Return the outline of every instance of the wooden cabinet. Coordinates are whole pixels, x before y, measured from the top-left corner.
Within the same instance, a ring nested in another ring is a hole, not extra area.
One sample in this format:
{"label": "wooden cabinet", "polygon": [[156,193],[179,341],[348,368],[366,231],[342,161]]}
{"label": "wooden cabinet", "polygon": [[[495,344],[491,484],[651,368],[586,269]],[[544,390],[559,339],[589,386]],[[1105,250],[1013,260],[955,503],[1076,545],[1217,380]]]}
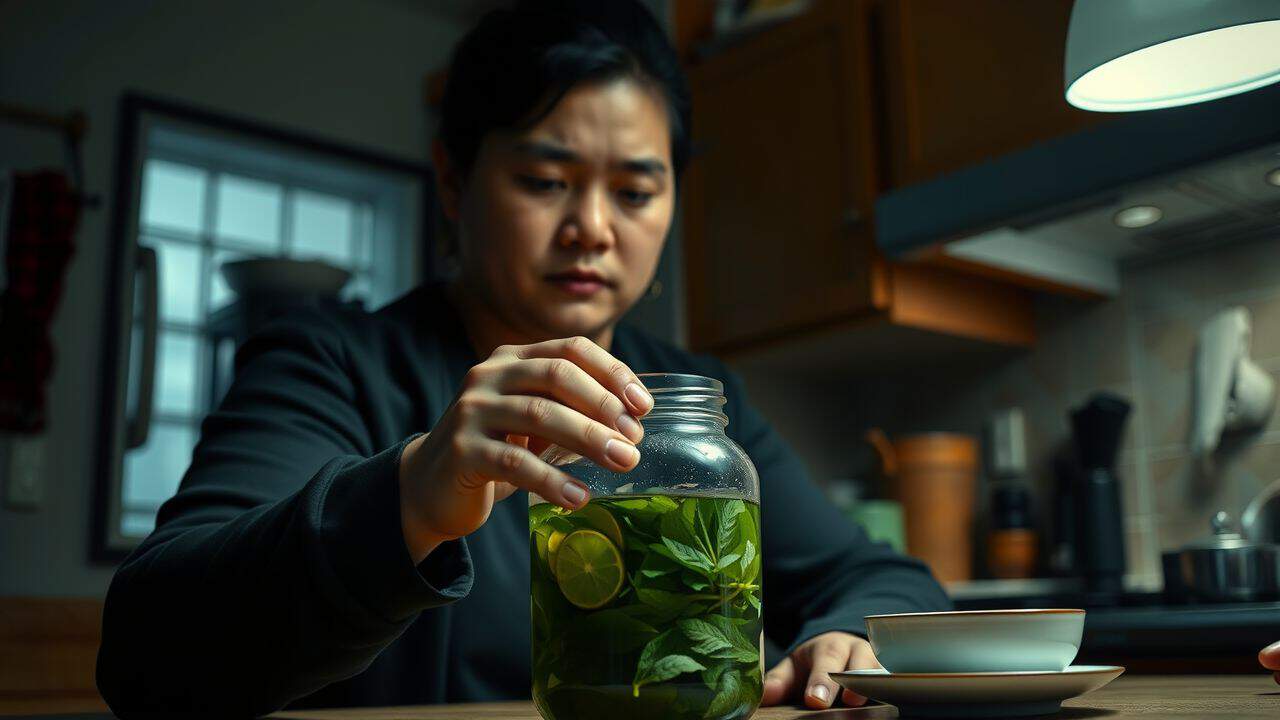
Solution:
{"label": "wooden cabinet", "polygon": [[[733,352],[818,328],[831,328],[852,322],[886,324],[1007,345],[1029,345],[1035,340],[1030,292],[1004,280],[973,276],[960,269],[887,263],[875,247],[873,207],[876,194],[1087,126],[1096,120],[1063,101],[1062,64],[1071,0],[815,0],[807,14],[738,40],[689,67],[693,97],[695,154],[683,186],[683,220],[691,345],[699,349]],[[690,36],[678,26],[676,37]]]}
{"label": "wooden cabinet", "polygon": [[878,68],[883,77],[884,127],[882,136],[888,152],[886,182],[889,187],[907,185],[1094,124],[1104,116],[1075,109],[1064,101],[1063,64],[1072,0],[888,0],[878,5],[877,32],[882,50]]}
{"label": "wooden cabinet", "polygon": [[684,219],[691,334],[697,346],[723,348],[756,341],[852,313],[871,310],[876,301],[873,280],[874,245],[869,218],[876,191],[875,151],[872,115],[868,0],[824,4],[815,12],[707,60],[689,73],[694,99],[695,156],[684,184]]}

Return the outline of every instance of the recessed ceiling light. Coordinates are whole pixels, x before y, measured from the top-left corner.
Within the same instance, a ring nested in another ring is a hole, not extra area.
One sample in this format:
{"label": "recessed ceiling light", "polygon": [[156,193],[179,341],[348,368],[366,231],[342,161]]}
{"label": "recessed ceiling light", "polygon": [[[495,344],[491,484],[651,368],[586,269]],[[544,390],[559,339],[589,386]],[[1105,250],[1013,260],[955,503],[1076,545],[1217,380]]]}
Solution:
{"label": "recessed ceiling light", "polygon": [[1266,174],[1266,182],[1274,186],[1280,187],[1280,167],[1278,167],[1273,169]]}
{"label": "recessed ceiling light", "polygon": [[1146,227],[1160,220],[1163,216],[1162,210],[1156,206],[1148,205],[1136,205],[1118,211],[1113,218],[1113,222],[1119,227],[1131,229]]}

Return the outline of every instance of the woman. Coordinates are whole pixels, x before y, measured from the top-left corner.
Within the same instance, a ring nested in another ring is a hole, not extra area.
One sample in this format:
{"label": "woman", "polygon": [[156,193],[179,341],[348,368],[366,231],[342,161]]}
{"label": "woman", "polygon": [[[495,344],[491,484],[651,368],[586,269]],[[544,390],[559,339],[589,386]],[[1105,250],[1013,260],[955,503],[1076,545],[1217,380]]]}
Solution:
{"label": "woman", "polygon": [[537,457],[548,443],[558,443],[619,472],[636,466],[642,417],[653,405],[635,373],[657,371],[691,372],[725,379],[730,435],[748,451],[761,476],[766,633],[788,650],[766,677],[765,703],[797,702],[822,709],[838,699],[829,671],[877,665],[862,632],[865,613],[944,609],[949,601],[924,567],[868,540],[828,507],[792,452],[747,403],[740,383],[718,361],[686,353],[617,323],[649,285],[672,220],[678,177],[689,155],[687,90],[675,57],[658,25],[637,2],[558,1],[526,2],[486,16],[454,52],[434,157],[443,207],[456,235],[457,278],[421,288],[378,311],[292,318],[251,340],[239,352],[235,385],[208,420],[179,493],[162,508],[155,533],[119,568],[107,600],[98,684],[113,710],[125,717],[147,711],[215,710],[223,714],[261,714],[290,704],[347,705],[427,703],[528,697],[530,683],[526,490],[571,509],[588,502],[586,489]]}

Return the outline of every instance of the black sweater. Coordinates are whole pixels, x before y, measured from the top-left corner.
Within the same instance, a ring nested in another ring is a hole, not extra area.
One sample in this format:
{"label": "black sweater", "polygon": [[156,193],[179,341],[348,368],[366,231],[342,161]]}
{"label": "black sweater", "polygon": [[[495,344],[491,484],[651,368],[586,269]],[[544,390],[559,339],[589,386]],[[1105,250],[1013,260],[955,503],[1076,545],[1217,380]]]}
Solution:
{"label": "black sweater", "polygon": [[[399,521],[397,467],[403,445],[416,434],[431,429],[451,402],[467,369],[477,361],[456,313],[439,287],[424,287],[371,314],[355,308],[294,316],[248,340],[238,353],[236,379],[223,402],[204,422],[198,447],[178,493],[161,508],[156,531],[119,567],[108,593],[98,671],[98,688],[121,717],[194,710],[248,716],[292,706],[390,705],[527,698],[531,689],[527,497],[522,491],[498,504],[485,526],[466,538],[444,544],[415,568],[405,546]],[[876,544],[829,506],[790,449],[747,402],[740,381],[715,359],[692,355],[620,325],[611,352],[637,372],[690,372],[724,379],[729,435],[748,452],[760,475],[765,631],[771,640],[785,648],[832,629],[862,634],[864,614],[945,609],[949,601],[923,565]]]}

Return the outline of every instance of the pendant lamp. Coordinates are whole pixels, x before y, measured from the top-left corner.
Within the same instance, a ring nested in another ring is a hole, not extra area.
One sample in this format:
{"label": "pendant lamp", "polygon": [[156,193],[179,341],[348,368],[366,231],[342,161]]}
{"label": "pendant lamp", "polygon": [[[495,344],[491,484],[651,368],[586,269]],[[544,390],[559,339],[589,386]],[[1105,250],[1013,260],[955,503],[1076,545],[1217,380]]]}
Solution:
{"label": "pendant lamp", "polygon": [[1280,81],[1280,0],[1076,0],[1070,20],[1065,61],[1066,100],[1072,105],[1089,111],[1118,112],[1155,109],[1191,104],[1240,93]]}

